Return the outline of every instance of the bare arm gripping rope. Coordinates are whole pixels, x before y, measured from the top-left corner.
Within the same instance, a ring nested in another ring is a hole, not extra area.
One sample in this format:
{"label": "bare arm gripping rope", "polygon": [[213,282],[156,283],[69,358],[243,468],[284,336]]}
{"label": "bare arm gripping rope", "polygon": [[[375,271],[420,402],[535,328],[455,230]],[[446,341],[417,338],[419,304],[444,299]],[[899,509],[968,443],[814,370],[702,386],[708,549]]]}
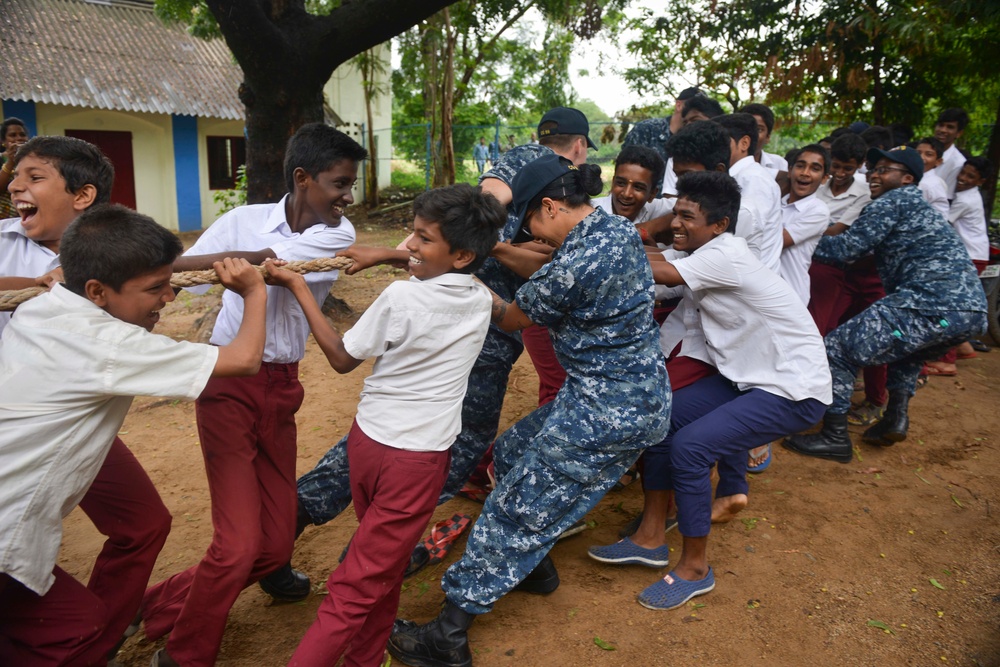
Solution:
{"label": "bare arm gripping rope", "polygon": [[[283,268],[301,274],[316,272],[325,272],[348,268],[354,264],[352,259],[344,257],[335,257],[303,261],[295,261],[287,263]],[[190,271],[174,273],[171,280],[171,285],[180,288],[202,285],[220,284],[219,278],[213,269],[197,271]],[[0,312],[7,312],[15,310],[18,305],[46,291],[46,287],[33,287],[20,290],[0,291]],[[263,266],[256,267],[266,279],[267,274]]]}

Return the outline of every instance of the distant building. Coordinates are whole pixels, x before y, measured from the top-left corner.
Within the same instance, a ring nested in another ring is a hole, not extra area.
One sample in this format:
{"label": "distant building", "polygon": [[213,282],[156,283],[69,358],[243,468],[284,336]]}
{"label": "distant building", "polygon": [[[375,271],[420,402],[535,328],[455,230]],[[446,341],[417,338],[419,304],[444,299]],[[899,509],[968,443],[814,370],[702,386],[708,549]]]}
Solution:
{"label": "distant building", "polygon": [[[113,162],[117,173],[112,200],[149,215],[168,228],[184,231],[206,227],[221,214],[213,200],[214,191],[233,187],[237,168],[245,162],[244,109],[237,93],[243,75],[223,40],[206,41],[189,35],[183,26],[166,24],[154,16],[152,0],[0,0],[0,43],[5,44],[0,63],[0,100],[4,117],[15,116],[25,120],[31,134],[78,136],[100,146]],[[360,74],[346,63],[336,71],[324,89],[326,120],[365,144],[361,129],[366,120]],[[385,95],[377,101],[375,129],[391,127],[391,96]],[[388,159],[380,161],[379,180],[387,184],[390,178]],[[388,147],[391,138],[385,130],[378,132],[378,141]],[[360,201],[364,191],[360,180],[354,196]]]}

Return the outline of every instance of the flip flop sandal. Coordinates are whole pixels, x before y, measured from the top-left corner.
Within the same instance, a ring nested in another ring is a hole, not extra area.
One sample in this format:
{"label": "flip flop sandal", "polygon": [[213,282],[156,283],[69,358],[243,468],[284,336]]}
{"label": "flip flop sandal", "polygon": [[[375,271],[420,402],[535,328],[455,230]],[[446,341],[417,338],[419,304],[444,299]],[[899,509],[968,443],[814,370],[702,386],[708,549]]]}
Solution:
{"label": "flip flop sandal", "polygon": [[945,371],[933,366],[925,365],[921,371],[921,375],[935,376],[950,377],[957,376],[957,371]]}
{"label": "flip flop sandal", "polygon": [[[753,474],[758,474],[767,470],[771,464],[772,460],[772,450],[771,443],[769,443],[763,447],[767,447],[763,456],[752,457],[751,454],[754,450],[748,451],[748,461],[747,472]],[[760,461],[755,466],[751,463],[754,458]]]}
{"label": "flip flop sandal", "polygon": [[991,351],[991,349],[989,345],[977,339],[973,339],[969,341],[974,350],[978,352],[987,353]]}
{"label": "flip flop sandal", "polygon": [[456,514],[449,519],[436,523],[422,544],[429,556],[426,564],[437,564],[445,559],[453,544],[472,521],[471,517],[465,514]]}
{"label": "flip flop sandal", "polygon": [[976,358],[978,357],[978,352],[974,351],[966,354],[957,354],[957,359],[964,360]]}

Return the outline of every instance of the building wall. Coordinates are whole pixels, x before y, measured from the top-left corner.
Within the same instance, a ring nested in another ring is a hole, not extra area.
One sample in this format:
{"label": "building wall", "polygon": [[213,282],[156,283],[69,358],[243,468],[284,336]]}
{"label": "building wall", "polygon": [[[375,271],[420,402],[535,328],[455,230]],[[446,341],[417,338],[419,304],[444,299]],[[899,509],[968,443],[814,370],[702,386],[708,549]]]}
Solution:
{"label": "building wall", "polygon": [[132,141],[137,211],[149,216],[169,229],[178,230],[178,218],[171,120],[169,115],[100,110],[44,104],[36,104],[36,111],[38,135],[65,135],[68,130],[127,131],[131,133]]}
{"label": "building wall", "polygon": [[[362,126],[367,127],[367,115],[364,100],[362,78],[358,70],[348,62],[336,69],[324,88],[324,95],[326,102],[343,120],[347,125],[337,127],[354,138],[371,152],[366,135],[362,135]],[[385,187],[390,183],[391,175],[390,157],[391,153],[392,102],[391,85],[390,45],[386,43],[377,47],[378,56],[384,61],[384,72],[377,76],[376,86],[383,92],[377,96],[373,108],[373,123],[379,150],[378,180],[381,187]],[[358,202],[363,199],[364,188],[359,174],[359,187],[355,197]]]}
{"label": "building wall", "polygon": [[215,203],[214,196],[218,190],[209,190],[209,178],[207,148],[207,136],[244,136],[244,121],[235,121],[210,118],[198,118],[198,141],[200,184],[200,194],[202,217],[202,226],[207,227],[226,211],[224,206]]}

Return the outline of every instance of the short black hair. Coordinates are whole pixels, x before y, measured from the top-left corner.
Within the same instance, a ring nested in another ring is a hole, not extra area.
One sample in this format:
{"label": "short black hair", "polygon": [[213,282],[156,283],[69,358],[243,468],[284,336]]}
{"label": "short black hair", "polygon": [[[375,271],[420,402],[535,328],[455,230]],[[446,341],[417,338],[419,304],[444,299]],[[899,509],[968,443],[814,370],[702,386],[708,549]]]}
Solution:
{"label": "short black hair", "polygon": [[751,114],[743,113],[734,113],[721,116],[712,120],[725,129],[733,140],[738,143],[745,136],[750,137],[750,144],[748,150],[748,155],[755,155],[758,141],[758,132],[756,121]]}
{"label": "short black hair", "polygon": [[829,174],[831,167],[831,157],[829,152],[822,146],[817,143],[813,144],[809,144],[798,149],[795,152],[788,161],[789,165],[789,171],[791,171],[791,167],[801,154],[807,152],[818,154],[822,157],[824,168],[824,174]]}
{"label": "short black hair", "polygon": [[893,146],[892,141],[892,133],[888,128],[876,125],[868,128],[861,132],[859,136],[864,140],[869,148],[873,147],[885,150],[889,150]]}
{"label": "short black hair", "polygon": [[661,183],[665,172],[666,163],[657,151],[647,147],[635,144],[631,144],[622,148],[614,162],[614,167],[624,164],[634,164],[649,170],[652,175],[652,184],[655,188],[657,183]]}
{"label": "short black hair", "polygon": [[915,148],[921,144],[928,144],[935,152],[938,158],[942,158],[945,151],[944,143],[934,137],[927,136],[929,137],[924,137],[914,142],[913,148]]}
{"label": "short black hair", "polygon": [[173,263],[183,251],[183,245],[177,236],[147,216],[118,204],[102,204],[91,207],[69,225],[60,242],[60,259],[67,288],[78,295],[84,296],[86,283],[90,280],[97,280],[119,293],[126,281]]}
{"label": "short black hair", "polygon": [[0,125],[0,144],[2,144],[6,137],[7,131],[10,126],[19,126],[24,128],[27,133],[27,126],[24,121],[16,117],[9,117],[4,119]]}
{"label": "short black hair", "polygon": [[761,117],[765,124],[769,135],[772,133],[775,122],[775,117],[773,111],[766,105],[759,103],[752,103],[744,106],[738,112],[745,113]]}
{"label": "short black hair", "polygon": [[934,125],[946,122],[956,122],[960,131],[964,130],[970,121],[969,114],[962,108],[957,107],[953,108],[948,108],[940,112]]}
{"label": "short black hair", "polygon": [[709,118],[714,118],[723,115],[724,111],[719,103],[715,100],[703,94],[699,94],[686,100],[682,114],[682,119],[694,111],[700,112]]}
{"label": "short black hair", "polygon": [[969,166],[975,169],[983,179],[988,179],[991,177],[993,170],[992,162],[985,156],[975,156],[967,159],[965,165]]}
{"label": "short black hair", "polygon": [[96,192],[94,204],[109,203],[114,179],[114,169],[112,163],[96,146],[79,138],[64,136],[38,136],[29,140],[18,149],[16,160],[19,162],[28,156],[34,156],[52,162],[66,182],[67,192],[75,194],[86,185],[94,185]]}
{"label": "short black hair", "polygon": [[852,134],[857,136],[857,133],[855,133],[848,127],[839,127],[830,132],[829,136],[834,139],[846,134]]}
{"label": "short black hair", "polygon": [[286,149],[284,163],[284,174],[288,192],[295,192],[294,170],[301,167],[314,179],[340,161],[347,160],[357,163],[369,157],[367,151],[353,139],[344,133],[326,124],[317,122],[304,125],[289,139]]}
{"label": "short black hair", "polygon": [[667,140],[665,147],[667,155],[673,159],[675,163],[694,163],[701,164],[708,170],[715,170],[720,163],[728,170],[731,155],[729,135],[721,126],[712,121],[696,121],[685,126]]}
{"label": "short black hair", "polygon": [[913,130],[909,125],[902,123],[892,123],[886,128],[889,130],[892,137],[892,145],[897,146],[905,144],[911,140],[913,136]]}
{"label": "short black hair", "polygon": [[726,231],[734,234],[741,201],[740,189],[734,178],[727,173],[715,171],[696,171],[686,173],[677,180],[677,199],[685,198],[699,205],[709,224],[714,224],[726,216],[730,220]]}
{"label": "short black hair", "polygon": [[414,215],[438,224],[443,238],[449,243],[450,251],[471,250],[477,257],[460,272],[471,273],[479,269],[489,256],[498,240],[498,230],[507,223],[507,209],[491,194],[484,193],[477,187],[464,183],[460,183],[423,192],[413,202]]}
{"label": "short black hair", "polygon": [[830,151],[832,158],[841,161],[855,160],[859,166],[864,164],[868,147],[864,140],[858,135],[849,131],[835,138],[831,145]]}

